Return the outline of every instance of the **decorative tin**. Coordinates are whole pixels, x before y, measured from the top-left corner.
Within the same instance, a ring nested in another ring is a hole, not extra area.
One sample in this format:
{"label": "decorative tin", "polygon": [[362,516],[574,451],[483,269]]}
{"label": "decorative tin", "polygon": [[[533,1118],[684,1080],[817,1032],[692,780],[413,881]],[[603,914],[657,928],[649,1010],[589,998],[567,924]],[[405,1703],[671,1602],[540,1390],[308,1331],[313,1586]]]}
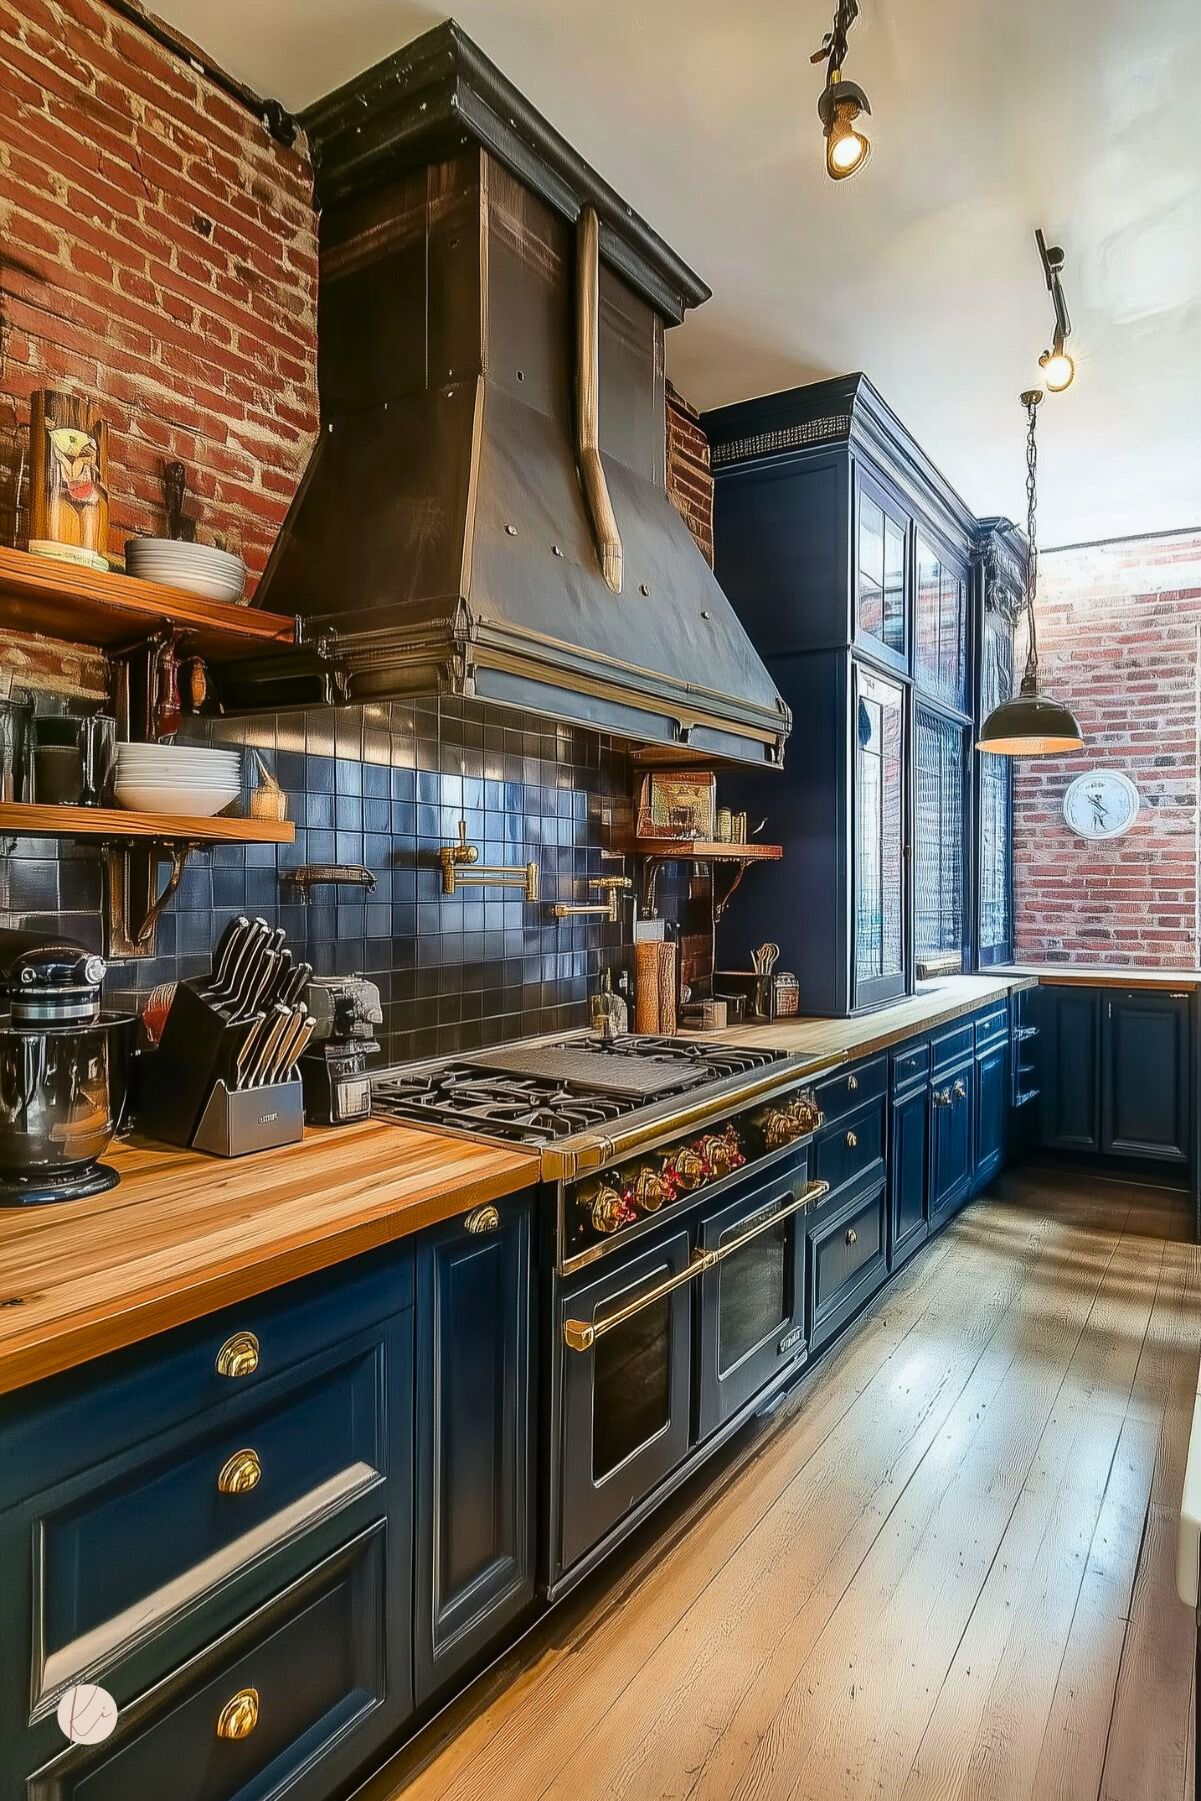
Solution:
{"label": "decorative tin", "polygon": [[715,829],[715,796],[716,778],[711,771],[666,772],[657,771],[645,776],[641,784],[637,820],[637,836],[647,838],[712,839]]}

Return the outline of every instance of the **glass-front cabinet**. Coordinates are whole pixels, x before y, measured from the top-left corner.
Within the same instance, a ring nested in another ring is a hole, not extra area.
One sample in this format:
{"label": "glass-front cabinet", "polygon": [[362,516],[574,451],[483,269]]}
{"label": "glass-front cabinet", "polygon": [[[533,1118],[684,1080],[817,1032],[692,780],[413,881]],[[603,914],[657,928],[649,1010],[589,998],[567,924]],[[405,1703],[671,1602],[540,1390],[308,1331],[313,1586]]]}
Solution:
{"label": "glass-front cabinet", "polygon": [[[981,535],[980,556],[979,644],[976,719],[981,724],[995,707],[1013,695],[1019,655],[1024,656],[1024,647],[1016,643],[1015,625],[1023,600],[1025,544],[1020,534],[1008,521],[988,521]],[[975,757],[977,828],[977,952],[981,969],[1010,960],[1013,949],[1012,763],[1008,757],[980,752]]]}
{"label": "glass-front cabinet", "polygon": [[918,978],[963,970],[967,923],[967,900],[970,859],[967,835],[968,729],[957,720],[919,703],[916,710],[914,771],[915,801],[914,846],[914,946]]}
{"label": "glass-front cabinet", "polygon": [[852,909],[854,1006],[873,1006],[907,992],[905,847],[906,837],[906,693],[903,686],[856,663],[854,668],[853,833]]}
{"label": "glass-front cabinet", "polygon": [[882,488],[860,469],[856,489],[855,608],[855,635],[858,642],[902,670],[906,668],[908,647],[908,557],[909,525],[905,513]]}
{"label": "glass-front cabinet", "polygon": [[937,549],[929,535],[919,528],[916,533],[916,573],[914,615],[914,678],[919,689],[947,707],[963,713],[967,710],[968,624],[968,569]]}

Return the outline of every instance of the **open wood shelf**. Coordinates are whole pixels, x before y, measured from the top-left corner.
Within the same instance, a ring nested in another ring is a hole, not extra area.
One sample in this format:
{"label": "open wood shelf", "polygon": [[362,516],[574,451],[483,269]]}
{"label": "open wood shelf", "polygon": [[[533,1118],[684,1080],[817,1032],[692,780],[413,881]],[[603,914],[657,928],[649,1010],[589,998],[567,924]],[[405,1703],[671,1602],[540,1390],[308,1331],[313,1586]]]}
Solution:
{"label": "open wood shelf", "polygon": [[20,550],[0,548],[0,623],[7,629],[110,650],[132,647],[167,626],[184,633],[188,649],[213,663],[230,662],[295,642],[295,620],[248,606],[210,601],[188,591],[113,572],[94,571]]}
{"label": "open wood shelf", "polygon": [[198,843],[292,843],[295,837],[294,823],[217,816],[201,817],[73,806],[39,805],[32,803],[0,803],[0,834],[29,836],[95,837],[109,839],[149,839],[165,842],[183,840]]}
{"label": "open wood shelf", "polygon": [[783,854],[782,845],[753,842],[739,843],[713,840],[661,838],[636,838],[626,842],[622,847],[626,854],[647,856],[665,859],[694,860],[729,860],[747,863],[757,861],[780,860]]}

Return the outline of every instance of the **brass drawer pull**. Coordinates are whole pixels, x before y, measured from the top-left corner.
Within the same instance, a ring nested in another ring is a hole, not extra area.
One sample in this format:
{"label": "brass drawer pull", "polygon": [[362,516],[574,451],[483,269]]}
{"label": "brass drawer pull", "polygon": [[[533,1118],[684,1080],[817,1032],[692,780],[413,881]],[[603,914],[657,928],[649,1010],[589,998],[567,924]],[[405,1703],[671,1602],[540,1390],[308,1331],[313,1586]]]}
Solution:
{"label": "brass drawer pull", "polygon": [[493,1231],[499,1227],[500,1217],[497,1207],[490,1205],[485,1205],[474,1210],[467,1215],[464,1222],[466,1230],[473,1234],[481,1234]]}
{"label": "brass drawer pull", "polygon": [[857,1243],[858,1235],[853,1227],[847,1229],[846,1236],[846,1245],[853,1246]]}
{"label": "brass drawer pull", "polygon": [[857,1134],[853,1129],[846,1132],[845,1141],[847,1148],[854,1150],[858,1147],[858,1138]]}
{"label": "brass drawer pull", "polygon": [[221,1347],[217,1354],[215,1365],[218,1374],[231,1379],[240,1379],[253,1373],[259,1368],[260,1356],[260,1342],[253,1332],[245,1331],[233,1334]]}
{"label": "brass drawer pull", "polygon": [[956,1080],[953,1091],[956,1098],[961,1099],[965,1099],[967,1091],[965,1083],[961,1080]]}
{"label": "brass drawer pull", "polygon": [[847,1081],[848,1090],[852,1091],[857,1091],[859,1086],[859,1080],[857,1076],[852,1074],[848,1076]]}
{"label": "brass drawer pull", "polygon": [[260,1711],[260,1700],[258,1691],[251,1687],[240,1691],[229,1700],[220,1711],[216,1727],[217,1738],[234,1741],[246,1738],[253,1732],[258,1723]]}
{"label": "brass drawer pull", "polygon": [[591,1349],[595,1342],[662,1298],[713,1268],[783,1220],[821,1199],[830,1189],[829,1182],[818,1180],[807,1184],[802,1192],[777,1209],[767,1212],[745,1231],[714,1250],[696,1250],[687,1265],[633,1301],[595,1322],[567,1319],[563,1326],[564,1342],[571,1349],[580,1353]]}
{"label": "brass drawer pull", "polygon": [[217,1484],[219,1493],[231,1495],[250,1492],[259,1485],[262,1474],[262,1466],[257,1454],[253,1449],[247,1448],[236,1452],[226,1461],[219,1474]]}

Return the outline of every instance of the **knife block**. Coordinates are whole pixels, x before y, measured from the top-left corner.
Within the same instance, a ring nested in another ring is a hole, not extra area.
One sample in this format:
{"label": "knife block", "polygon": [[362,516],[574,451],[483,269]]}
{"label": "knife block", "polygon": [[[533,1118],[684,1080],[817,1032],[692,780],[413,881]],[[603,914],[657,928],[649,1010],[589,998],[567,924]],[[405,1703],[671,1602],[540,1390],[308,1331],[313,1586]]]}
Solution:
{"label": "knife block", "polygon": [[289,1081],[255,1088],[230,1091],[220,1078],[211,1091],[191,1141],[192,1148],[219,1156],[235,1157],[300,1141],[304,1135],[303,1086],[298,1076]]}
{"label": "knife block", "polygon": [[232,1073],[237,1052],[250,1030],[250,1021],[234,1024],[225,1020],[184,981],[176,988],[157,1050],[144,1059],[142,1128],[151,1136],[181,1146],[193,1145],[203,1117],[218,1085],[224,1086],[224,1078]]}

